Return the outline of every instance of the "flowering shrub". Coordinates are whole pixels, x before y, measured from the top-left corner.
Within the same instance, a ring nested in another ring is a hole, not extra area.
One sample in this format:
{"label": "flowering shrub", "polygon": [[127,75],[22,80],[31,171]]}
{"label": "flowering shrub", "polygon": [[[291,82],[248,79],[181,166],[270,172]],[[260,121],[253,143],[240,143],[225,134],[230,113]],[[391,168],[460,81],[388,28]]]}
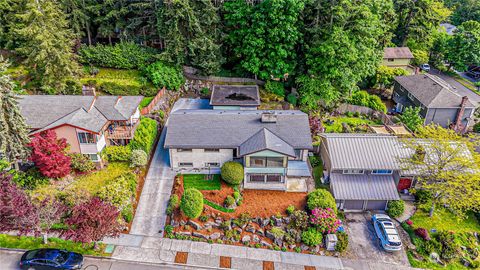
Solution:
{"label": "flowering shrub", "polygon": [[413,221],[409,220],[407,220],[406,223],[410,226],[412,226],[413,225]]}
{"label": "flowering shrub", "polygon": [[423,239],[428,241],[429,239],[430,241],[430,237],[428,231],[424,228],[418,228],[414,230],[415,234]]}
{"label": "flowering shrub", "polygon": [[332,233],[336,232],[339,227],[341,223],[339,219],[337,217],[333,209],[329,208],[325,209],[323,209],[316,208],[312,210],[312,213],[310,217],[310,223],[316,227],[320,232],[325,233]]}

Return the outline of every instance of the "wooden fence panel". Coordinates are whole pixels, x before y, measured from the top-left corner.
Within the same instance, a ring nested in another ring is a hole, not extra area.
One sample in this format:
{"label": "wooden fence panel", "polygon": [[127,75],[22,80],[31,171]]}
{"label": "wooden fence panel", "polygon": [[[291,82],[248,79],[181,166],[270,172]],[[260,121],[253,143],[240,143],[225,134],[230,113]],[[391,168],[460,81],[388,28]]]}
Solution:
{"label": "wooden fence panel", "polygon": [[145,115],[150,113],[156,105],[161,98],[165,95],[166,88],[164,86],[156,95],[152,100],[147,107],[142,108],[140,113],[142,114],[140,115]]}

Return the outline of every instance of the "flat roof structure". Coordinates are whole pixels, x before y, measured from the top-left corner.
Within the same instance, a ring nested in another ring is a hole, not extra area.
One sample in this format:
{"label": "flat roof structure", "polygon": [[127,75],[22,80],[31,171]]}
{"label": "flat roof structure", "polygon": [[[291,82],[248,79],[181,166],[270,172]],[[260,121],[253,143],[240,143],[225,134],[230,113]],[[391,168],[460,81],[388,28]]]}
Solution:
{"label": "flat roof structure", "polygon": [[211,96],[210,103],[211,106],[235,106],[256,107],[261,104],[258,86],[256,85],[214,85]]}

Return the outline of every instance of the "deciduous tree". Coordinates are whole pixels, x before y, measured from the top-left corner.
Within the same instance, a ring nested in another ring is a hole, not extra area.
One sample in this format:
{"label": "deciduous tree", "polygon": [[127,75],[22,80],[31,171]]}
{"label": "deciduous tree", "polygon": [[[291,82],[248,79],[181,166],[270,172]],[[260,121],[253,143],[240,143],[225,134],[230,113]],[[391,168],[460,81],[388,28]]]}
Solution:
{"label": "deciduous tree", "polygon": [[402,68],[393,68],[382,65],[380,65],[377,70],[377,72],[375,77],[376,83],[375,81],[375,86],[381,89],[385,89],[390,88],[393,86],[394,78],[397,76],[404,76],[409,75],[408,71]]}
{"label": "deciduous tree", "polygon": [[37,212],[39,220],[39,231],[41,231],[43,235],[43,240],[44,244],[48,244],[48,234],[55,223],[59,223],[64,214],[67,209],[65,205],[63,204],[57,199],[53,197],[49,197],[37,203]]}
{"label": "deciduous tree", "polygon": [[58,139],[54,130],[48,130],[37,134],[35,134],[29,145],[32,151],[30,159],[44,176],[51,178],[60,178],[69,174],[70,172],[71,159],[66,154],[67,143],[65,138]]}
{"label": "deciduous tree", "polygon": [[478,138],[460,136],[452,130],[446,129],[434,124],[428,126],[419,128],[416,134],[418,139],[405,139],[403,142],[405,147],[410,151],[410,155],[400,159],[402,163],[402,168],[406,170],[414,170],[418,174],[417,181],[418,187],[426,190],[433,194],[430,216],[433,215],[435,205],[440,204],[447,205],[459,215],[463,214],[468,210],[479,210],[480,206],[480,171],[478,165],[480,161],[479,154],[473,150],[480,145]]}
{"label": "deciduous tree", "polygon": [[118,237],[122,230],[123,226],[119,220],[119,210],[114,206],[109,203],[103,201],[97,197],[94,197],[86,202],[75,206],[70,217],[65,220],[65,222],[70,228],[61,234],[68,239],[85,243],[93,242],[97,242],[101,240],[105,237]]}
{"label": "deciduous tree", "polygon": [[404,125],[405,124],[411,131],[415,132],[417,131],[419,127],[421,127],[424,121],[420,115],[420,107],[406,107],[405,109],[400,116],[400,119]]}
{"label": "deciduous tree", "polygon": [[13,92],[14,84],[9,75],[4,74],[8,65],[0,55],[0,133],[0,153],[4,154],[6,159],[12,162],[20,158],[26,158],[28,154],[28,150],[26,146],[29,142],[27,126],[23,117],[20,112],[16,94]]}
{"label": "deciduous tree", "polygon": [[446,53],[446,59],[450,62],[451,66],[460,71],[464,71],[471,65],[480,64],[480,22],[474,21],[468,21],[463,23],[458,28],[452,38],[448,40],[448,49]]}
{"label": "deciduous tree", "polygon": [[33,232],[36,233],[38,232],[39,219],[37,210],[26,193],[22,190],[14,183],[12,181],[12,176],[5,172],[0,172],[0,231],[4,232],[17,231],[21,234],[25,234]]}

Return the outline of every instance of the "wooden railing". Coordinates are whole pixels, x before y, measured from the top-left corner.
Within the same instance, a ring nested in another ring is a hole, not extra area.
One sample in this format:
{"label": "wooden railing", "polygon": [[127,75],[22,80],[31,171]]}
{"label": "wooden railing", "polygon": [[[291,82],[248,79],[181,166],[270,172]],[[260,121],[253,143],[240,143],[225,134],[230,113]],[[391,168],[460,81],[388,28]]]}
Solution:
{"label": "wooden railing", "polygon": [[164,86],[156,95],[148,105],[148,106],[145,107],[141,109],[140,113],[142,114],[140,115],[145,115],[150,113],[156,105],[162,96],[164,96],[166,89]]}
{"label": "wooden railing", "polygon": [[134,135],[135,131],[138,126],[140,122],[141,121],[137,121],[133,126],[118,126],[114,128],[112,129],[114,130],[108,130],[105,132],[107,140],[108,139],[132,139]]}

